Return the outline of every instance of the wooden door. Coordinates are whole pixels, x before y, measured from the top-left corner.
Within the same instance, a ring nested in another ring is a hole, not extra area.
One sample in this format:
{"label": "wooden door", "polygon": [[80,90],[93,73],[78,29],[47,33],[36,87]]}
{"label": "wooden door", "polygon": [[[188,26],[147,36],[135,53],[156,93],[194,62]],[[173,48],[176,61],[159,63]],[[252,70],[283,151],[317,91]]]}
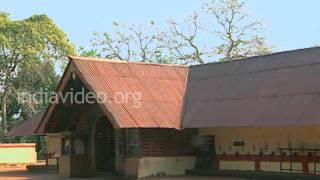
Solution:
{"label": "wooden door", "polygon": [[196,168],[199,169],[210,169],[214,168],[213,165],[214,160],[215,156],[215,137],[213,136],[201,136],[203,143],[199,148],[199,151],[196,164]]}
{"label": "wooden door", "polygon": [[100,118],[96,124],[95,137],[95,155],[96,169],[97,171],[110,172],[114,172],[115,170],[115,131],[111,123],[105,118]]}

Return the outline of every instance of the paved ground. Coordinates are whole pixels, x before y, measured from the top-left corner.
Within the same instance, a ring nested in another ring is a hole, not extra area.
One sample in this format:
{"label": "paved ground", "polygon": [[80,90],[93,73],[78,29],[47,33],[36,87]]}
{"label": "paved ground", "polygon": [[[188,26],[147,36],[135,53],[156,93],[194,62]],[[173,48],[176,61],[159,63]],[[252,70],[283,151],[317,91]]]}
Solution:
{"label": "paved ground", "polygon": [[196,176],[182,176],[178,177],[160,177],[146,178],[140,179],[143,180],[245,180],[247,179],[237,178],[228,178],[216,177],[212,177]]}
{"label": "paved ground", "polygon": [[[0,168],[0,180],[122,180],[118,178],[106,177],[101,177],[81,179],[71,178],[59,178],[55,173],[51,172],[43,173],[45,172],[30,172],[28,171],[24,168]],[[246,179],[236,178],[231,178],[211,177],[191,176],[182,176],[178,177],[160,177],[144,178],[140,180],[244,180]]]}

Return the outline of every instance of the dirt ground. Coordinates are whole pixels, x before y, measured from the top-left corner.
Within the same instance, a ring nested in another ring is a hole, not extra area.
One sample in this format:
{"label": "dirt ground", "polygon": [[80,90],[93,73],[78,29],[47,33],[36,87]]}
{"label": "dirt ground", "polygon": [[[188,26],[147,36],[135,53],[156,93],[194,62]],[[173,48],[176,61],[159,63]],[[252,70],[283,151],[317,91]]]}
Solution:
{"label": "dirt ground", "polygon": [[[21,167],[19,168],[0,168],[0,180],[120,180],[122,179],[111,177],[107,177],[85,178],[80,179],[74,178],[64,178],[58,177],[58,175],[53,172],[33,172],[27,171],[26,167]],[[211,177],[191,176],[181,176],[177,177],[157,177],[143,178],[140,180],[244,180],[246,179],[236,178],[231,178]]]}

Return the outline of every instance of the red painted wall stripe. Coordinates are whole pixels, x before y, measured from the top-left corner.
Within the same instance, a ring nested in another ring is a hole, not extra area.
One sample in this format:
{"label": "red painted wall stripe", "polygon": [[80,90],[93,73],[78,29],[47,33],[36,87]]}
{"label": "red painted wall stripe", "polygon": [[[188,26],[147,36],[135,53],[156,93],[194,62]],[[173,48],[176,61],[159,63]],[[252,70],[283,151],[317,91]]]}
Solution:
{"label": "red painted wall stripe", "polygon": [[[290,156],[286,155],[216,155],[216,159],[220,161],[221,160],[240,161],[263,161],[276,162],[280,162],[281,160],[284,162],[289,162],[290,160]],[[296,156],[292,156],[292,162],[300,162],[304,161],[311,162],[320,162],[320,156],[315,157],[311,156],[303,155],[298,155]]]}
{"label": "red painted wall stripe", "polygon": [[260,165],[260,161],[256,160],[255,163],[255,171],[260,171],[261,170]]}

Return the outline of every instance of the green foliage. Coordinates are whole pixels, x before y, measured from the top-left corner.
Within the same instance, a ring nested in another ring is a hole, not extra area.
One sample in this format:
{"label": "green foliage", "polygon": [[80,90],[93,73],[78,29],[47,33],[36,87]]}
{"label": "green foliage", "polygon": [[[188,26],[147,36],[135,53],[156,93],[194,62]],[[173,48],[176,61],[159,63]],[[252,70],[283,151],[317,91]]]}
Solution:
{"label": "green foliage", "polygon": [[56,26],[52,20],[45,15],[35,15],[23,20],[12,21],[6,13],[0,13],[0,96],[1,118],[2,131],[6,132],[9,121],[9,126],[18,124],[22,120],[32,115],[32,114],[45,108],[47,104],[43,103],[39,104],[30,100],[22,102],[18,98],[23,93],[28,93],[33,94],[40,91],[45,91],[49,92],[53,90],[57,84],[59,77],[54,70],[58,63],[63,65],[68,55],[75,55],[75,48],[68,40],[64,32]]}
{"label": "green foliage", "polygon": [[[57,64],[63,64],[67,56],[75,54],[74,46],[68,40],[64,32],[57,27],[46,15],[36,15],[26,19],[12,22],[6,13],[0,13],[0,100],[2,127],[2,131],[0,131],[0,141],[4,139],[4,134],[7,129],[19,124],[31,116],[36,112],[44,109],[47,105],[44,101],[35,102],[29,99],[23,101],[19,98],[23,93],[32,94],[39,92],[52,92],[58,83],[59,77],[55,71]],[[25,136],[27,137],[13,137],[4,141],[16,142],[37,143],[37,150],[38,159],[44,159],[46,152],[46,137]]]}
{"label": "green foliage", "polygon": [[0,34],[1,60],[6,62],[11,60],[11,58],[22,59],[26,60],[35,58],[38,59],[47,59],[45,60],[53,59],[64,58],[68,55],[75,53],[74,48],[68,41],[63,31],[58,28],[46,15],[36,15],[21,21],[11,21],[7,15],[3,14],[0,17]]}
{"label": "green foliage", "polygon": [[80,55],[80,56],[87,57],[99,57],[100,59],[101,55],[102,54],[98,53],[98,51],[99,50],[95,49],[88,50],[83,47],[80,47],[78,51]]}

